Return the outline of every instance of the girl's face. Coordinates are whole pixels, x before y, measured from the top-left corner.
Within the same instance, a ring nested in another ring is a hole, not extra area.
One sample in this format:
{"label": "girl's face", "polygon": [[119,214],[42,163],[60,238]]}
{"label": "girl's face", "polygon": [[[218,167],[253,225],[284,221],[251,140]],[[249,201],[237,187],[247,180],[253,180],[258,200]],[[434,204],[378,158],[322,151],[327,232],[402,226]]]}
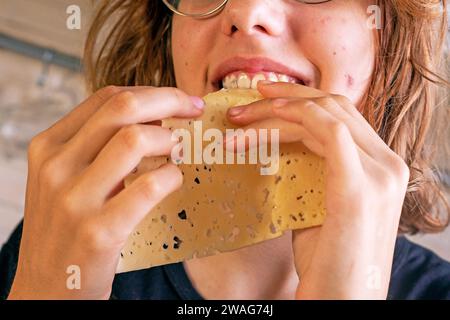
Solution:
{"label": "girl's face", "polygon": [[[241,70],[249,73],[259,71],[283,71],[308,85],[329,93],[345,95],[357,105],[367,89],[373,71],[375,51],[375,31],[369,27],[367,22],[371,17],[368,8],[374,0],[349,1],[345,0],[336,0],[320,4],[307,4],[294,0],[230,0],[220,14],[204,20],[199,20],[174,15],[172,29],[172,50],[177,86],[189,94],[200,96],[219,89],[217,85],[228,72]],[[280,65],[276,66],[261,58],[267,58]]]}

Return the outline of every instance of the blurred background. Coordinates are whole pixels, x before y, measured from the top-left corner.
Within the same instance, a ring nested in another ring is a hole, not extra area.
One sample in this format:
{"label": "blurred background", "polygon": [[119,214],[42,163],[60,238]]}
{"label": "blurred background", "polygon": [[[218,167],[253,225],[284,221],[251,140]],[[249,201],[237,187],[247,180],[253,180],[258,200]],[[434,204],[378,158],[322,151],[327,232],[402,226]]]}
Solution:
{"label": "blurred background", "polygon": [[[27,146],[31,138],[51,125],[83,100],[87,95],[81,70],[80,60],[82,56],[84,39],[86,35],[91,17],[93,1],[89,0],[0,0],[0,245],[6,241],[9,235],[23,217],[24,201],[27,171]],[[443,233],[434,235],[414,236],[412,240],[430,248],[446,259],[450,261],[450,229]],[[81,15],[81,27],[72,30],[67,27],[67,20],[74,11],[66,12],[72,5],[79,6]],[[440,167],[450,172],[450,159],[440,159]]]}

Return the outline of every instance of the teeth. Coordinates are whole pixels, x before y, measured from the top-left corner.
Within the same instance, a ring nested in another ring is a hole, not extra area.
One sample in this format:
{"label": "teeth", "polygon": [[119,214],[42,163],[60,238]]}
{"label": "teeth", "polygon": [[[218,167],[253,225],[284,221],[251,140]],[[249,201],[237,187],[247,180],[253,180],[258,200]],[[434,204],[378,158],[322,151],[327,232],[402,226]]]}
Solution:
{"label": "teeth", "polygon": [[229,86],[229,88],[234,88],[232,89],[238,88],[238,84],[237,80],[238,81],[236,76],[234,75],[230,75],[232,76],[229,76],[227,80],[228,80],[227,83]]}
{"label": "teeth", "polygon": [[267,80],[275,82],[282,82],[299,83],[296,79],[284,74],[279,74],[272,72],[262,72],[255,74],[251,75],[241,71],[238,75],[235,73],[228,75],[222,80],[222,84],[223,88],[228,89],[257,89],[257,83],[262,80]]}
{"label": "teeth", "polygon": [[241,73],[238,78],[237,84],[238,86],[238,88],[245,89],[250,89],[251,87],[251,81],[250,77],[246,74],[245,73]]}
{"label": "teeth", "polygon": [[257,85],[258,81],[264,80],[267,78],[262,74],[258,74],[254,76],[252,80],[251,87],[253,89],[257,89]]}
{"label": "teeth", "polygon": [[278,82],[278,78],[276,74],[274,73],[270,73],[268,79],[270,81],[274,82]]}
{"label": "teeth", "polygon": [[289,77],[286,75],[279,75],[278,78],[279,82],[289,82]]}

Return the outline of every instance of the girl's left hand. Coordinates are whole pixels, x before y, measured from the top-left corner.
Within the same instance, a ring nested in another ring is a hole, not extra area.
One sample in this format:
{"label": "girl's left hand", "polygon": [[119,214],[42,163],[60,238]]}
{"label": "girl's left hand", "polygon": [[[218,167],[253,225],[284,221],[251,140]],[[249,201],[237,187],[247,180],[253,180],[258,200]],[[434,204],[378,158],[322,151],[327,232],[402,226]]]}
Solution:
{"label": "girl's left hand", "polygon": [[248,105],[230,109],[228,115],[230,121],[247,129],[276,128],[280,129],[280,143],[300,141],[313,152],[326,160],[326,201],[327,215],[322,226],[310,229],[293,231],[293,249],[296,268],[300,281],[296,295],[297,299],[386,299],[388,290],[394,249],[400,217],[409,179],[409,170],[405,162],[386,145],[352,103],[345,97],[328,94],[318,90],[296,84],[284,83],[266,83],[261,81],[257,88],[266,99]]}

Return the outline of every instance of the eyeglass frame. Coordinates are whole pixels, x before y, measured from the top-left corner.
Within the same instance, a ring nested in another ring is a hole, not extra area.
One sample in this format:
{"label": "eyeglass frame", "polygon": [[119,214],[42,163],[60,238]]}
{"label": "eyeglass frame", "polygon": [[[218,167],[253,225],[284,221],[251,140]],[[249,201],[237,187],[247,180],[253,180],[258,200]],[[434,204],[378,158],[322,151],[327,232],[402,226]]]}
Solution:
{"label": "eyeglass frame", "polygon": [[[175,8],[173,4],[169,3],[169,0],[162,0],[162,1],[170,11],[180,16],[193,18],[196,19],[206,19],[211,17],[217,14],[222,10],[229,0],[223,0],[216,8],[205,13],[197,14],[187,14],[182,12]],[[308,3],[307,1],[301,0],[296,0],[298,1],[307,4],[320,4],[328,2],[332,1],[330,0],[325,0],[318,2],[312,2]]]}

